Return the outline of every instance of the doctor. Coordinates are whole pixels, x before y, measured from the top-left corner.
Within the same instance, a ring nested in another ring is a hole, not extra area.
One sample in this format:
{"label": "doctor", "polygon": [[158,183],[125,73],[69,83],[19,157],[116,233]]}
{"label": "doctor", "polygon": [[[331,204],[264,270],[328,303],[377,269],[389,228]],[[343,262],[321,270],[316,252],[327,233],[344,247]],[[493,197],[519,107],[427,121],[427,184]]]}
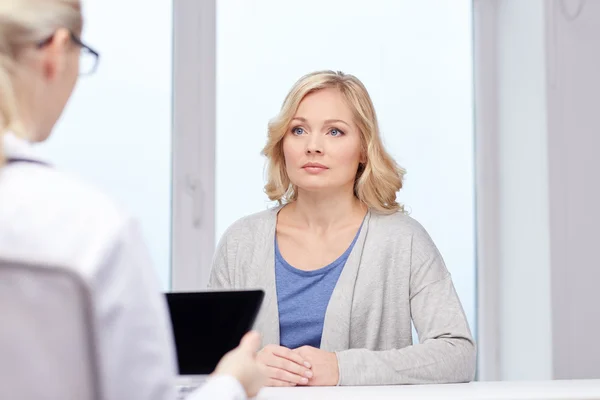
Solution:
{"label": "doctor", "polygon": [[[80,0],[1,0],[0,8],[0,258],[27,261],[43,261],[53,264],[69,266],[86,280],[92,289],[99,350],[101,382],[106,399],[117,400],[144,399],[163,400],[175,398],[175,358],[167,310],[137,225],[129,216],[107,197],[90,186],[47,165],[33,153],[31,143],[47,140],[70,96],[80,73],[92,73],[96,67],[80,72],[80,55],[83,51],[97,63],[98,54],[79,40],[83,25]],[[245,337],[240,346],[224,357],[211,379],[204,387],[190,395],[190,399],[237,399],[255,395],[262,385],[263,379],[255,359],[260,339],[253,333]]]}

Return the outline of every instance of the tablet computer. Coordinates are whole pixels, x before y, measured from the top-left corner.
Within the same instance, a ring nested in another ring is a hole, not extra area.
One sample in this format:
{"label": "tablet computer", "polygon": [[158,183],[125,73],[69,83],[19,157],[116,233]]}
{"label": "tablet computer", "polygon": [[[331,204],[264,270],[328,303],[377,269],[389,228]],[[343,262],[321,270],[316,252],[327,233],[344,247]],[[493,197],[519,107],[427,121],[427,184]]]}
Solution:
{"label": "tablet computer", "polygon": [[248,290],[243,291],[182,292],[166,294],[172,326],[180,375],[206,375],[212,373],[220,360],[226,353],[238,346],[244,334],[251,330],[265,295],[262,290]]}

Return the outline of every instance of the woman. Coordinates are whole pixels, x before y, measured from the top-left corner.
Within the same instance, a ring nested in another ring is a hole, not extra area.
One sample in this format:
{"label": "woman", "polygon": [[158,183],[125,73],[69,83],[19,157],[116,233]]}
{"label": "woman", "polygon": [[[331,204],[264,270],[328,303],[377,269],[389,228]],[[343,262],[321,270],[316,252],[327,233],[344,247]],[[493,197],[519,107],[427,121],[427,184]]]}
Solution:
{"label": "woman", "polygon": [[[79,40],[83,25],[79,0],[9,0],[0,3],[0,259],[27,262],[44,262],[72,268],[87,282],[92,292],[98,350],[101,390],[106,399],[175,399],[175,361],[170,325],[164,300],[136,224],[108,198],[80,181],[45,164],[32,150],[31,143],[43,141],[48,137],[72,92],[79,73],[80,53],[84,51],[97,59],[97,54]],[[260,340],[256,334],[249,334],[239,347],[224,358],[215,372],[215,377],[190,398],[208,398],[237,399],[256,394],[261,385],[262,377],[255,359]],[[51,365],[54,360],[36,360]]]}
{"label": "woman", "polygon": [[[272,386],[317,385],[374,385],[465,382],[473,379],[475,371],[475,346],[461,305],[441,256],[425,230],[405,213],[396,200],[396,193],[402,188],[403,172],[383,148],[373,105],[365,87],[354,76],[327,71],[309,74],[298,81],[285,99],[280,114],[269,124],[268,141],[263,151],[268,160],[268,182],[265,188],[269,198],[280,203],[279,207],[243,218],[228,229],[218,246],[211,275],[211,287],[216,288],[236,288],[259,287],[266,290],[266,298],[255,328],[263,334],[263,347],[258,356]],[[411,316],[420,338],[420,344],[412,345]]]}

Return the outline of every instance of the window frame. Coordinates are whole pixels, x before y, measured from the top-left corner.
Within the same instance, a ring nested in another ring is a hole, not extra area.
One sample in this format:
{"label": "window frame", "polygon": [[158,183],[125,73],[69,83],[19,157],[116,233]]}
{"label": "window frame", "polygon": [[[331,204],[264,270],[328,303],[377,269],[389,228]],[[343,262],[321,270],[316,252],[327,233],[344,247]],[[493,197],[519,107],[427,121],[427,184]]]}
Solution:
{"label": "window frame", "polygon": [[216,131],[216,0],[179,0],[173,2],[173,75],[172,146],[173,150],[172,203],[172,241],[171,290],[175,292],[204,289],[207,285],[215,246],[215,153]]}

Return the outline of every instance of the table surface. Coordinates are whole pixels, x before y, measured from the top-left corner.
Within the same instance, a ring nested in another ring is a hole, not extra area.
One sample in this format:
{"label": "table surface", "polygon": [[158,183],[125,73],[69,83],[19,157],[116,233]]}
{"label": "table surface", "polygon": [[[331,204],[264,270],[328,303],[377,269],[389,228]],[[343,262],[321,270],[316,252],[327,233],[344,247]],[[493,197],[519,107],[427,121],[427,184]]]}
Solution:
{"label": "table surface", "polygon": [[562,399],[567,400],[600,399],[600,380],[556,380],[552,381],[526,382],[522,381],[487,382],[476,382],[465,384],[435,385],[353,387],[331,387],[311,388],[307,387],[287,388],[265,388],[259,394],[256,400],[298,400],[305,399],[322,400],[388,399],[473,400],[478,399],[493,400],[555,400]]}

